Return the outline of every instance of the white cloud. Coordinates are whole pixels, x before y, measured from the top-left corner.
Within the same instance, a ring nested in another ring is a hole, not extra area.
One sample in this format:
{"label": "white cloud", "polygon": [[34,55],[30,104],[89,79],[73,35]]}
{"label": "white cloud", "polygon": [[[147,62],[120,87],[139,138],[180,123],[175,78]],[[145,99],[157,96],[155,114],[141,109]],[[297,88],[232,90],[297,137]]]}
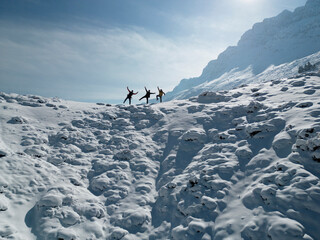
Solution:
{"label": "white cloud", "polygon": [[104,98],[113,99],[122,99],[127,85],[133,88],[141,88],[145,85],[153,89],[159,84],[163,89],[170,90],[183,78],[200,75],[203,68],[218,52],[214,46],[210,46],[188,39],[173,40],[142,29],[121,29],[117,28],[107,29],[89,28],[73,31],[51,28],[36,28],[29,26],[14,26],[5,22],[0,22],[0,47],[2,57],[0,61],[1,85],[4,89],[24,93],[31,93],[75,99],[100,99]]}

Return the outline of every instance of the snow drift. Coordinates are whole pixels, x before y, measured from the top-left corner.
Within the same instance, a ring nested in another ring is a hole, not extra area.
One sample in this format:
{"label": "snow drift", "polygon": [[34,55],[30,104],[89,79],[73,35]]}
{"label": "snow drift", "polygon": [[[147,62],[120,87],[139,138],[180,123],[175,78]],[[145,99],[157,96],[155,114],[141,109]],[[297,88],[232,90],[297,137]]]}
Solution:
{"label": "snow drift", "polygon": [[320,78],[317,73],[244,86],[229,91],[204,93],[194,98],[157,104],[130,106],[79,103],[33,96],[0,93],[0,239],[135,239],[282,239],[318,239],[320,234],[318,218],[320,211],[320,135]]}

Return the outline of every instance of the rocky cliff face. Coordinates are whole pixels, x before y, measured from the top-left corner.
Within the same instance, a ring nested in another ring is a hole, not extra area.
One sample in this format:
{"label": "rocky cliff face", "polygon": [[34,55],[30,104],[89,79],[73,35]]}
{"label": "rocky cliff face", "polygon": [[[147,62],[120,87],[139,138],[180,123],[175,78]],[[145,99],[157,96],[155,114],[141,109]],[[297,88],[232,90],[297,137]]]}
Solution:
{"label": "rocky cliff face", "polygon": [[[177,87],[168,95],[167,99],[183,98],[190,97],[190,94],[180,94],[183,92],[192,88],[199,88],[198,85],[215,80],[226,73],[225,80],[229,78],[228,72],[232,71],[232,73],[242,71],[250,67],[251,75],[257,75],[263,73],[269,66],[276,66],[299,59],[320,51],[320,0],[309,0],[304,7],[297,8],[294,12],[285,11],[273,18],[266,19],[262,22],[255,24],[252,29],[243,34],[237,46],[228,47],[225,51],[220,54],[217,59],[208,63],[200,77],[188,79],[183,79]],[[198,93],[200,91],[190,91]]]}

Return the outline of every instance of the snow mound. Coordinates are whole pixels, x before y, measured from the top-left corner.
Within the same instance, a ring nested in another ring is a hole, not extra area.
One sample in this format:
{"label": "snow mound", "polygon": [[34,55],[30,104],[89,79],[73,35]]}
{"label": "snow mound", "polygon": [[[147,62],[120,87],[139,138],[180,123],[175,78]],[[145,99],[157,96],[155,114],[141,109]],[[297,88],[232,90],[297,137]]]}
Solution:
{"label": "snow mound", "polygon": [[231,100],[232,98],[229,96],[225,96],[222,94],[221,94],[214,92],[205,92],[201,94],[200,94],[198,98],[198,102],[201,103],[211,103],[226,102]]}
{"label": "snow mound", "polygon": [[40,97],[1,93],[0,136],[0,238],[9,239],[211,239],[317,239],[320,234],[316,218],[320,213],[320,134],[320,77],[312,73],[291,78],[247,85],[223,92],[207,92],[189,100],[182,100],[150,105],[122,106],[78,103]]}

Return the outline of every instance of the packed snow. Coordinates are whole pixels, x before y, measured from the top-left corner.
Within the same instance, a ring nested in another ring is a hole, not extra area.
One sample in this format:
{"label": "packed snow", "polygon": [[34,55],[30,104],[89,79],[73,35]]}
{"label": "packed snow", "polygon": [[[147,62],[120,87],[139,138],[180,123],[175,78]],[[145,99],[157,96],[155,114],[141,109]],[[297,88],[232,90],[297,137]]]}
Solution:
{"label": "packed snow", "polygon": [[286,77],[293,77],[298,71],[299,67],[309,62],[316,65],[319,71],[320,67],[320,0],[308,0],[305,6],[297,8],[294,12],[285,11],[275,17],[266,19],[260,23],[256,23],[250,30],[243,34],[237,46],[228,47],[225,51],[220,54],[216,60],[212,60],[204,69],[200,77],[184,79],[170,92],[166,93],[166,100],[179,99],[187,99],[193,96],[197,96],[205,91],[217,91],[229,89],[252,82],[280,79]]}
{"label": "packed snow", "polygon": [[320,189],[320,76],[316,73],[299,75],[295,77],[246,85],[228,91],[214,92],[205,92],[188,100],[178,100],[156,104],[127,106],[71,102],[53,98],[45,98],[37,96],[0,93],[0,239],[57,239],[61,240],[82,239],[203,239],[270,239],[274,240],[295,239],[319,239]]}

